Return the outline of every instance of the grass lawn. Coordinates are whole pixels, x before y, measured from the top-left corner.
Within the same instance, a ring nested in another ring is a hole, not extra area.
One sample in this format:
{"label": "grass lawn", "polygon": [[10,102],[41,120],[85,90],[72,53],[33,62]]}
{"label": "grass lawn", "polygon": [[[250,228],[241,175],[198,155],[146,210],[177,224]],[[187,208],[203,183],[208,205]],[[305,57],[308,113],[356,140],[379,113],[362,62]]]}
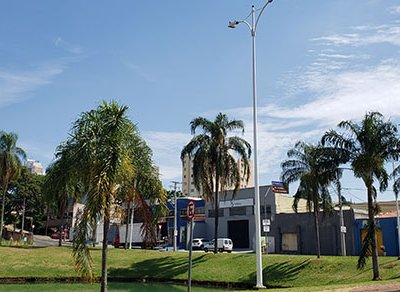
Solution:
{"label": "grass lawn", "polygon": [[[100,284],[71,284],[50,283],[46,284],[0,284],[0,291],[15,292],[35,292],[39,291],[48,292],[67,292],[71,291],[90,292],[98,292],[100,289]],[[114,291],[123,292],[155,292],[153,291],[162,292],[187,292],[187,286],[179,285],[148,284],[136,283],[109,283],[108,288],[110,292]],[[224,292],[227,290],[213,289],[209,289],[198,287],[192,287],[192,292]]]}
{"label": "grass lawn", "polygon": [[[342,257],[324,256],[319,260],[314,256],[267,255],[263,257],[264,277],[264,283],[273,287],[294,287],[299,291],[307,288],[309,292],[311,287],[334,287],[338,285],[350,285],[373,284],[372,279],[371,261],[363,271],[356,270],[357,257]],[[135,250],[109,249],[108,275],[112,280],[125,279],[132,279],[183,280],[187,279],[187,269],[188,253],[182,252],[165,252],[146,250]],[[22,248],[0,247],[0,278],[56,278],[79,277],[74,268],[71,252],[71,248],[64,247],[28,248]],[[196,252],[193,256],[193,281],[225,283],[243,283],[249,285],[255,284],[255,254],[219,254]],[[400,280],[400,261],[395,257],[379,257],[382,279],[391,281]],[[101,249],[93,249],[92,254],[94,259],[96,276],[100,276]]]}

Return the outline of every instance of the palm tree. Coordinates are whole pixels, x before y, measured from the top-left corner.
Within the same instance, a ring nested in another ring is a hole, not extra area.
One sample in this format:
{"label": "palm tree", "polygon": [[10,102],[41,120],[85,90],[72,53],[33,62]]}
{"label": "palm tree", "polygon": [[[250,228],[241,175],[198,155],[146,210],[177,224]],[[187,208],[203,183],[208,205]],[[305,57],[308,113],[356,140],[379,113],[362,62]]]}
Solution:
{"label": "palm tree", "polygon": [[[128,106],[119,106],[116,102],[104,103],[89,112],[84,112],[74,124],[68,140],[58,147],[57,159],[62,162],[67,178],[63,183],[76,180],[84,186],[84,197],[85,207],[74,229],[73,255],[75,260],[75,265],[80,273],[91,280],[93,278],[92,259],[86,241],[88,234],[88,225],[92,225],[100,218],[103,224],[102,262],[101,291],[107,291],[107,256],[108,234],[111,215],[111,208],[117,204],[121,199],[131,194],[123,193],[131,187],[137,192],[131,197],[139,203],[139,207],[146,210],[150,223],[145,223],[146,235],[151,228],[147,225],[154,224],[152,220],[156,211],[150,209],[148,204],[157,201],[162,206],[164,192],[155,168],[151,163],[151,151],[143,146],[139,147],[139,143],[145,143],[138,136],[136,127],[127,117]],[[139,173],[146,167],[139,167],[140,163],[150,164],[146,169],[152,169],[152,175],[148,172]],[[146,160],[142,160],[144,156],[139,156],[140,150],[147,151]],[[144,180],[134,184],[138,178]]]}
{"label": "palm tree", "polygon": [[93,279],[92,262],[89,250],[86,244],[87,232],[87,225],[97,218],[101,218],[103,222],[102,264],[101,291],[107,291],[107,254],[108,236],[111,208],[114,202],[124,172],[131,169],[132,161],[129,148],[131,139],[135,134],[136,128],[126,115],[127,106],[120,106],[114,102],[108,103],[104,102],[94,110],[82,113],[80,117],[74,124],[68,141],[59,147],[57,157],[68,161],[69,168],[73,169],[86,185],[85,208],[74,231],[73,253],[78,271],[89,278]]}
{"label": "palm tree", "polygon": [[[249,160],[251,153],[251,147],[249,143],[240,137],[234,136],[228,137],[228,133],[235,130],[241,130],[244,134],[244,126],[242,120],[229,120],[226,114],[219,113],[213,121],[200,117],[194,119],[190,122],[191,132],[194,136],[181,152],[181,159],[183,163],[186,156],[193,160],[193,178],[195,187],[202,192],[206,200],[214,201],[214,206],[215,226],[214,233],[215,243],[214,252],[217,252],[218,224],[218,212],[220,192],[224,192],[227,187],[234,187],[233,197],[240,188],[241,176],[237,162],[232,153],[236,154],[242,161],[244,166],[244,177],[247,181],[250,173],[249,164]],[[203,134],[195,135],[197,128],[203,129]]]}
{"label": "palm tree", "polygon": [[24,150],[16,146],[18,137],[15,133],[0,132],[0,179],[2,191],[2,205],[0,225],[0,245],[2,241],[2,234],[4,222],[5,200],[10,180],[18,178],[21,168],[21,160],[27,158]]}
{"label": "palm tree", "polygon": [[[152,160],[152,151],[142,138],[137,136],[132,139],[130,148],[132,152],[133,166],[133,172],[125,171],[123,174],[123,178],[118,194],[125,203],[126,207],[127,221],[125,233],[125,248],[127,248],[128,237],[129,215],[133,217],[133,210],[136,208],[143,218],[142,232],[145,246],[154,246],[156,242],[156,235],[154,227],[160,217],[166,209],[166,201],[167,195],[158,176],[158,171],[154,166]],[[131,215],[129,211],[132,205]],[[151,211],[150,205],[154,206]]]}
{"label": "palm tree", "polygon": [[331,198],[328,191],[328,187],[334,180],[337,175],[334,171],[337,167],[339,163],[334,158],[329,155],[326,150],[319,145],[316,146],[302,142],[297,142],[294,147],[286,155],[290,158],[282,163],[282,170],[281,179],[288,184],[296,181],[300,181],[299,186],[294,196],[293,208],[297,213],[298,204],[301,199],[306,199],[307,210],[314,215],[315,229],[315,239],[317,250],[317,256],[319,259],[321,254],[320,249],[319,214],[321,209],[325,212],[332,210]]}
{"label": "palm tree", "polygon": [[373,274],[373,280],[380,280],[379,271],[375,217],[377,210],[376,205],[377,191],[373,183],[378,182],[380,191],[384,191],[388,185],[388,174],[385,168],[385,163],[391,160],[398,159],[400,146],[397,136],[397,127],[389,121],[384,121],[383,115],[377,112],[368,112],[360,124],[350,121],[342,121],[338,126],[345,131],[342,134],[334,130],[327,131],[322,139],[322,143],[339,149],[348,153],[350,164],[355,176],[362,179],[367,189],[368,209],[368,231],[363,243],[358,262],[359,270],[365,266],[368,254],[372,252]]}

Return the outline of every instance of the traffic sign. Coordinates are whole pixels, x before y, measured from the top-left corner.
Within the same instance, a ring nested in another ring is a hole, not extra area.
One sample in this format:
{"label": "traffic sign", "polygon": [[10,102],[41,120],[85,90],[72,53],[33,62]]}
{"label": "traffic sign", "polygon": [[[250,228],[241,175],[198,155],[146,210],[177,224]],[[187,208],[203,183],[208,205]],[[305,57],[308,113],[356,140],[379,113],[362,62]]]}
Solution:
{"label": "traffic sign", "polygon": [[186,209],[186,215],[188,220],[192,220],[194,218],[195,214],[195,205],[194,201],[188,201],[188,203]]}
{"label": "traffic sign", "polygon": [[271,225],[270,219],[264,219],[263,218],[262,223],[263,226],[270,225]]}

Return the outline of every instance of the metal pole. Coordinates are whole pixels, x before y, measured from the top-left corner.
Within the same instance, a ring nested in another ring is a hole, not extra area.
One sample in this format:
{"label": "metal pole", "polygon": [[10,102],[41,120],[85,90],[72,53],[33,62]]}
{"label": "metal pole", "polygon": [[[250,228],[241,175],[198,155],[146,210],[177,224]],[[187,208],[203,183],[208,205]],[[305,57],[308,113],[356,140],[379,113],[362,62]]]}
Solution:
{"label": "metal pole", "polygon": [[259,184],[258,169],[258,155],[257,132],[257,103],[256,80],[256,29],[255,8],[252,4],[252,28],[251,32],[252,38],[252,54],[253,76],[253,132],[254,166],[255,195],[255,227],[256,235],[255,233],[256,247],[256,284],[255,288],[261,289],[266,287],[263,285],[262,264],[261,241],[260,206]]}
{"label": "metal pole", "polygon": [[[395,192],[396,208],[397,229],[398,243],[398,260],[400,260],[400,226],[399,209],[398,194]],[[392,163],[393,171],[393,181],[395,185],[396,182],[395,169],[395,165],[393,161]],[[393,186],[394,189],[394,185]]]}
{"label": "metal pole", "polygon": [[345,236],[344,227],[345,229],[344,221],[342,205],[341,187],[340,182],[338,177],[337,182],[337,187],[339,203],[339,207],[340,225],[340,229],[341,247],[341,254],[342,256],[346,256],[346,247]]}
{"label": "metal pole", "polygon": [[399,211],[399,207],[398,196],[396,193],[396,211],[397,227],[398,243],[398,260],[400,260],[400,232],[399,228],[400,224]]}
{"label": "metal pole", "polygon": [[173,247],[173,251],[176,251],[177,249],[177,234],[178,236],[177,227],[177,197],[176,193],[177,189],[177,184],[181,182],[174,181],[172,182],[174,185],[174,222]]}
{"label": "metal pole", "polygon": [[188,278],[188,292],[191,292],[191,287],[192,269],[192,250],[193,232],[193,219],[194,218],[190,219],[190,229],[189,252],[189,261]]}

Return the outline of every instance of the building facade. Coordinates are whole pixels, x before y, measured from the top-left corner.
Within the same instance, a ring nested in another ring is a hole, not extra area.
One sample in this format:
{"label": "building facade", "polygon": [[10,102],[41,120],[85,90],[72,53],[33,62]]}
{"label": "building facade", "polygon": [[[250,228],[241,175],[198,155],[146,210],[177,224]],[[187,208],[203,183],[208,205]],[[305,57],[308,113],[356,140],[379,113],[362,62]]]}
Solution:
{"label": "building facade", "polygon": [[[196,189],[194,185],[193,176],[193,160],[186,156],[183,162],[182,167],[182,193],[190,197],[202,197],[201,191]],[[250,171],[250,176],[248,180],[244,179],[245,170],[243,160],[238,158],[237,162],[239,167],[239,171],[242,179],[241,178],[240,188],[246,188],[254,186],[254,182],[253,178],[252,171]],[[249,168],[252,169],[252,162],[250,159],[249,164]],[[231,186],[226,189],[231,190],[235,187]]]}
{"label": "building facade", "polygon": [[44,175],[44,170],[42,165],[39,161],[30,159],[27,159],[26,163],[25,161],[25,166],[27,167],[31,174],[40,175]]}

